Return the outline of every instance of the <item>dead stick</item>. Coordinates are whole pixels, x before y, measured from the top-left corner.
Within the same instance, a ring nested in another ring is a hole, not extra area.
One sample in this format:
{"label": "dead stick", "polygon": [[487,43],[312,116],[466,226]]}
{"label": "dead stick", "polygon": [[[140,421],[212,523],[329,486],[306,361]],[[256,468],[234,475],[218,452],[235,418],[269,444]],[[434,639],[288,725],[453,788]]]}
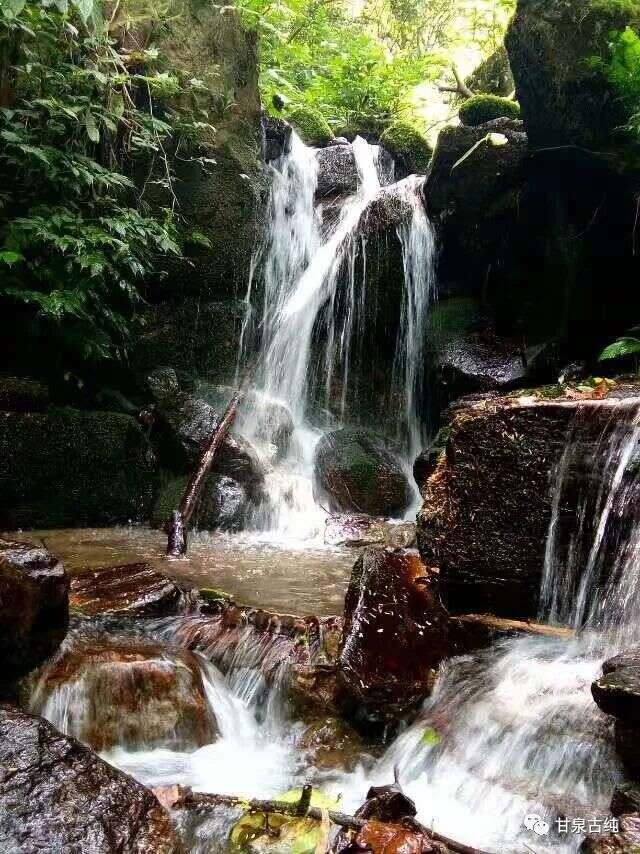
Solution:
{"label": "dead stick", "polygon": [[[212,809],[219,806],[233,807],[239,807],[251,813],[279,814],[294,817],[300,817],[300,800],[291,803],[274,800],[246,799],[234,796],[188,792],[172,806],[178,808]],[[420,826],[420,830],[430,839],[443,845],[456,854],[486,854],[480,849],[462,844],[446,837],[429,828]],[[329,809],[328,814],[330,820],[335,824],[345,829],[359,831],[365,827],[367,821],[358,817],[335,811]],[[321,822],[324,811],[316,807],[309,806],[306,811],[305,816]],[[411,821],[412,827],[416,826],[417,822]]]}
{"label": "dead stick", "polygon": [[221,419],[216,426],[202,454],[198,464],[191,475],[187,484],[178,509],[172,512],[171,518],[168,522],[168,534],[167,555],[171,557],[178,557],[187,553],[187,528],[194,511],[202,486],[229,431],[236,417],[239,406],[244,397],[249,380],[252,374],[252,370],[247,370],[240,385],[230,401]]}

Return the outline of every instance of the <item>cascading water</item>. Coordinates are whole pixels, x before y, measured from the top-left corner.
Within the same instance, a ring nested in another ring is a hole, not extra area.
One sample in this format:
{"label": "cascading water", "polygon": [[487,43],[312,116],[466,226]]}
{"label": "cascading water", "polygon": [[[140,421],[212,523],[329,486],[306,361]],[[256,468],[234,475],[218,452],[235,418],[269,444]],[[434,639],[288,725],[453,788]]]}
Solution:
{"label": "cascading water", "polygon": [[[376,297],[367,292],[367,236],[362,226],[373,203],[391,193],[406,215],[397,228],[402,254],[405,281],[389,395],[395,420],[395,436],[411,462],[423,445],[420,406],[424,382],[424,339],[427,309],[434,292],[435,238],[421,198],[423,180],[414,176],[390,187],[391,175],[379,148],[358,137],[351,146],[358,177],[358,190],[337,208],[314,207],[318,171],[315,151],[304,146],[294,133],[289,153],[282,156],[272,167],[269,227],[259,264],[263,282],[262,311],[255,310],[255,282],[252,276],[247,296],[247,312],[243,333],[243,361],[248,362],[252,343],[258,341],[256,384],[268,398],[285,404],[292,413],[295,428],[289,455],[272,467],[267,480],[268,501],[255,514],[252,526],[279,539],[307,541],[321,538],[326,513],[314,502],[312,483],[313,451],[323,428],[344,422],[348,403],[358,379],[356,366],[366,348],[368,299]],[[249,413],[240,427],[260,447]],[[340,390],[337,403],[334,392]]]}
{"label": "cascading water", "polygon": [[[586,405],[577,413],[557,474],[542,589],[542,617],[567,623],[580,630],[572,640],[527,637],[506,641],[487,652],[452,660],[444,668],[419,720],[391,748],[372,776],[350,789],[350,806],[358,805],[369,783],[388,781],[397,766],[405,790],[417,803],[420,821],[460,841],[503,854],[525,851],[577,851],[584,834],[561,831],[557,818],[598,819],[607,815],[612,790],[620,773],[607,720],[594,705],[589,686],[600,674],[603,659],[640,639],[639,564],[640,410],[625,403]],[[540,836],[522,824],[528,814],[538,814],[549,829]],[[599,438],[593,439],[594,410],[609,416]]]}

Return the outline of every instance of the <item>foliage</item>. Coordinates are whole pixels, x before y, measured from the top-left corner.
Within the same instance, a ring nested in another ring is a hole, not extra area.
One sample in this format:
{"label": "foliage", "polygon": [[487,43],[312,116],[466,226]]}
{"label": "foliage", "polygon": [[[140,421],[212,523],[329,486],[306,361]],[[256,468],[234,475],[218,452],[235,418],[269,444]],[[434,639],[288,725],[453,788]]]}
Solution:
{"label": "foliage", "polygon": [[412,124],[406,121],[400,120],[390,125],[383,133],[380,141],[392,154],[404,156],[408,163],[410,169],[418,173],[426,173],[433,152],[430,144],[422,132]]}
{"label": "foliage", "polygon": [[624,336],[608,346],[604,349],[599,358],[600,361],[611,360],[631,356],[640,356],[640,338],[632,336]]}
{"label": "foliage", "polygon": [[324,144],[331,141],[334,136],[333,131],[322,114],[317,110],[305,104],[300,104],[288,112],[287,117],[292,126],[297,130],[303,140],[308,143]]}
{"label": "foliage", "polygon": [[[40,320],[42,326],[73,359],[124,357],[142,281],[163,271],[165,258],[180,255],[180,221],[172,205],[171,165],[165,151],[175,124],[189,124],[188,120],[156,105],[181,93],[183,84],[159,65],[159,58],[151,40],[146,48],[127,51],[92,7],[90,0],[76,0],[72,8],[63,0],[45,6],[34,0],[5,2],[0,17],[0,55],[9,60],[1,68],[4,84],[0,104],[0,301],[4,312],[21,305]],[[133,158],[148,164],[146,189],[159,188],[167,199],[166,207],[153,209],[139,196],[129,173]]]}
{"label": "foliage", "polygon": [[521,114],[519,104],[513,100],[490,94],[483,94],[467,99],[462,105],[459,111],[459,118],[464,125],[475,127],[496,119],[504,117],[515,119],[519,119]]}

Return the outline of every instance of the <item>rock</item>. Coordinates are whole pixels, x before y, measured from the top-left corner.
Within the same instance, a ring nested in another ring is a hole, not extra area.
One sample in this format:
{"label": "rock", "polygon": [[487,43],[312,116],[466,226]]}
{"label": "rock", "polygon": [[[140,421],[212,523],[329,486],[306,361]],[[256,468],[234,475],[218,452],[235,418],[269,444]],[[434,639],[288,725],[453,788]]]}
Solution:
{"label": "rock", "polygon": [[[203,447],[215,430],[224,410],[218,411],[203,399],[182,390],[175,371],[163,368],[155,371],[148,377],[148,384],[156,402],[157,413],[171,443],[176,465],[181,464],[189,470],[199,460]],[[214,466],[214,472],[231,478],[244,485],[250,495],[258,495],[264,479],[264,470],[255,450],[245,439],[232,433],[225,438]]]}
{"label": "rock", "polygon": [[[331,849],[332,854],[358,854],[363,851],[372,854],[386,854],[386,852],[402,852],[402,854],[429,854],[436,851],[428,835],[417,827],[413,828],[404,823],[400,825],[380,822],[376,820],[371,820],[366,823],[364,827],[348,839],[341,833]],[[448,849],[438,847],[438,852],[447,852]]]}
{"label": "rock", "polygon": [[327,434],[321,439],[316,448],[314,462],[314,489],[321,503],[326,502],[332,512],[359,512],[374,516],[401,516],[411,503],[411,490],[399,460],[381,438],[365,431],[345,428]]}
{"label": "rock", "polygon": [[195,749],[214,741],[216,725],[208,707],[201,672],[196,657],[186,650],[172,649],[155,644],[89,643],[72,643],[36,675],[28,710],[45,717],[67,735],[72,736],[98,752],[118,747],[138,750],[159,747],[182,751]]}
{"label": "rock", "polygon": [[337,667],[332,664],[315,665],[307,664],[295,664],[289,671],[289,678],[287,684],[287,698],[296,718],[306,720],[314,720],[321,716],[336,717],[340,715],[340,711],[337,701]]}
{"label": "rock", "polygon": [[413,546],[415,542],[416,526],[412,522],[398,523],[383,519],[358,514],[340,515],[333,515],[326,517],[324,540],[326,545],[357,547],[372,545],[384,545],[404,548]]}
{"label": "rock", "polygon": [[86,570],[72,576],[70,588],[70,605],[87,616],[94,616],[102,614],[120,614],[130,616],[162,616],[184,612],[190,608],[194,596],[184,588],[154,569],[150,564],[137,563]]}
{"label": "rock", "polygon": [[143,310],[143,325],[141,333],[132,346],[131,363],[134,370],[140,377],[146,377],[160,366],[167,366],[192,376],[196,376],[213,383],[232,383],[235,377],[239,345],[246,305],[239,301],[213,301],[187,296],[181,291],[173,302],[147,306]]}
{"label": "rock", "polygon": [[351,772],[360,763],[364,749],[364,744],[358,732],[346,722],[336,717],[325,717],[309,725],[302,736],[299,746],[306,750],[313,765],[320,770],[332,769],[344,769]]}
{"label": "rock", "polygon": [[434,473],[440,458],[446,448],[446,444],[451,430],[448,426],[443,426],[438,432],[428,448],[421,452],[413,463],[413,476],[421,494],[424,496],[424,490],[430,476]]}
{"label": "rock", "polygon": [[[244,528],[249,514],[256,504],[249,496],[242,484],[224,475],[210,474],[206,479],[189,524],[189,529],[212,531],[236,532]],[[152,527],[164,530],[170,515],[179,505],[189,479],[189,475],[173,475],[165,473],[158,490],[150,521]]]}
{"label": "rock", "polygon": [[636,813],[620,817],[618,832],[596,834],[589,836],[583,841],[580,850],[583,854],[632,854],[640,850],[640,814]]}
{"label": "rock", "polygon": [[611,814],[617,817],[625,814],[634,813],[640,813],[640,788],[637,783],[621,783],[615,788],[611,803]]}
{"label": "rock", "polygon": [[429,573],[415,551],[367,548],[355,564],[345,601],[345,618],[342,643],[339,650],[338,679],[345,709],[358,721],[365,723],[382,723],[392,721],[415,708],[428,693],[433,682],[434,670],[448,651],[447,638],[448,615],[440,603],[435,577]]}
{"label": "rock", "polygon": [[151,502],[155,467],[155,460],[142,429],[131,416],[117,413],[81,411],[70,409],[52,409],[45,413],[0,413],[0,529],[84,526],[126,523],[143,517]]}
{"label": "rock", "polygon": [[327,197],[343,195],[351,195],[356,192],[359,184],[358,172],[354,155],[351,145],[333,144],[320,149],[316,153],[316,158],[318,170],[316,196],[320,200]]}
{"label": "rock", "polygon": [[399,119],[384,130],[380,140],[382,145],[394,158],[396,169],[396,178],[401,179],[411,174],[426,174],[433,154],[433,149],[426,136],[411,123]]}
{"label": "rock", "polygon": [[520,0],[506,36],[506,44],[527,131],[534,147],[573,145],[595,150],[609,143],[614,131],[624,125],[628,118],[621,99],[600,69],[594,67],[594,58],[609,61],[611,33],[638,23],[638,9],[634,2],[603,2],[599,0]]}
{"label": "rock", "polygon": [[604,676],[594,682],[592,686],[592,694],[598,706],[604,712],[627,724],[640,727],[640,649],[622,657],[619,656],[603,665]]}
{"label": "rock", "polygon": [[505,390],[515,388],[524,384],[528,375],[521,342],[499,338],[490,328],[447,342],[438,356],[438,365],[442,381],[452,398],[473,392],[495,390]]}
{"label": "rock", "polygon": [[515,89],[515,82],[511,71],[507,49],[501,45],[466,78],[466,85],[474,92],[483,92],[506,97],[510,95]]}
{"label": "rock", "polygon": [[635,780],[640,779],[640,728],[635,724],[628,724],[620,720],[616,720],[614,728],[615,742],[616,751],[620,758],[626,772],[629,777]]}
{"label": "rock", "polygon": [[459,117],[462,125],[473,127],[483,126],[489,122],[505,118],[519,120],[521,116],[520,106],[516,102],[507,98],[489,94],[479,94],[467,99],[461,106],[459,110]]}
{"label": "rock", "polygon": [[60,733],[44,719],[5,706],[0,708],[0,836],[5,851],[106,852],[118,851],[124,854],[179,854],[181,849],[167,815],[149,790],[102,760],[79,742]]}
{"label": "rock", "polygon": [[[582,402],[563,396],[563,389],[551,389],[557,399],[545,398],[546,391],[525,398],[507,397],[464,401],[453,411],[444,455],[440,456],[436,469],[423,487],[424,503],[418,517],[418,545],[425,565],[439,567],[444,600],[450,610],[460,613],[489,613],[517,620],[536,617],[551,513],[554,470],[566,446],[567,428]],[[578,439],[586,446],[596,440],[608,422],[610,409],[594,404],[580,421]],[[564,529],[571,521],[576,508],[566,507]]]}
{"label": "rock", "polygon": [[283,119],[265,115],[262,119],[262,125],[264,136],[264,158],[266,162],[277,159],[290,151],[292,128],[290,124]]}
{"label": "rock", "polygon": [[316,109],[305,104],[300,104],[291,108],[287,113],[287,119],[291,123],[302,139],[308,145],[315,145],[322,146],[330,144],[334,138],[334,134],[323,115]]}
{"label": "rock", "polygon": [[69,615],[69,581],[62,564],[45,549],[24,543],[0,540],[0,657],[3,663],[2,681],[14,681],[39,665],[54,653],[66,635]]}
{"label": "rock", "polygon": [[46,385],[37,380],[21,377],[0,377],[0,410],[19,412],[37,412],[45,410],[49,403],[49,391]]}

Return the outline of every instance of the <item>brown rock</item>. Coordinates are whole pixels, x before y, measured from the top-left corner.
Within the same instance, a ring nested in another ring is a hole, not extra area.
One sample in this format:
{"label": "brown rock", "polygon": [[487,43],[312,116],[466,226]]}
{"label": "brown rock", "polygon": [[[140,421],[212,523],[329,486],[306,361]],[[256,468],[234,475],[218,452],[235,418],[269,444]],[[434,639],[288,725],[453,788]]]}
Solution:
{"label": "brown rock", "polygon": [[[186,650],[172,649],[153,644],[124,645],[120,644],[86,643],[72,646],[59,655],[41,671],[30,704],[31,711],[44,715],[73,736],[97,751],[103,751],[119,745],[134,748],[164,746],[180,750],[196,748],[212,742],[215,734],[215,721],[209,712],[200,669],[196,657]],[[64,702],[71,695],[73,703]]]}
{"label": "brown rock", "polygon": [[440,603],[436,576],[429,574],[416,551],[367,548],[355,564],[345,602],[345,624],[339,655],[339,686],[345,708],[358,719],[365,721],[382,722],[394,719],[413,708],[426,696],[432,683],[433,671],[448,651],[447,637],[448,615]]}
{"label": "brown rock", "polygon": [[187,608],[190,601],[190,594],[182,587],[144,562],[87,570],[74,576],[71,580],[70,605],[90,617],[100,614],[125,614],[133,616],[158,616],[179,613]]}
{"label": "brown rock", "polygon": [[619,817],[619,833],[599,834],[587,837],[582,844],[580,851],[584,854],[638,854],[640,850],[640,815],[636,813]]}
{"label": "brown rock", "polygon": [[18,678],[40,664],[55,651],[66,635],[68,624],[68,598],[69,582],[62,564],[45,549],[24,543],[0,540],[0,656],[3,666],[2,678],[10,681]]}
{"label": "brown rock", "polygon": [[353,770],[361,760],[364,745],[360,736],[354,728],[344,721],[337,717],[325,717],[309,725],[305,731],[299,745],[307,750],[314,766],[320,769],[340,769]]}
{"label": "brown rock", "polygon": [[122,854],[179,854],[180,847],[167,815],[151,792],[128,776],[115,769],[77,741],[61,734],[44,719],[5,706],[0,708],[0,839],[3,852],[82,852],[88,854],[115,852]]}

